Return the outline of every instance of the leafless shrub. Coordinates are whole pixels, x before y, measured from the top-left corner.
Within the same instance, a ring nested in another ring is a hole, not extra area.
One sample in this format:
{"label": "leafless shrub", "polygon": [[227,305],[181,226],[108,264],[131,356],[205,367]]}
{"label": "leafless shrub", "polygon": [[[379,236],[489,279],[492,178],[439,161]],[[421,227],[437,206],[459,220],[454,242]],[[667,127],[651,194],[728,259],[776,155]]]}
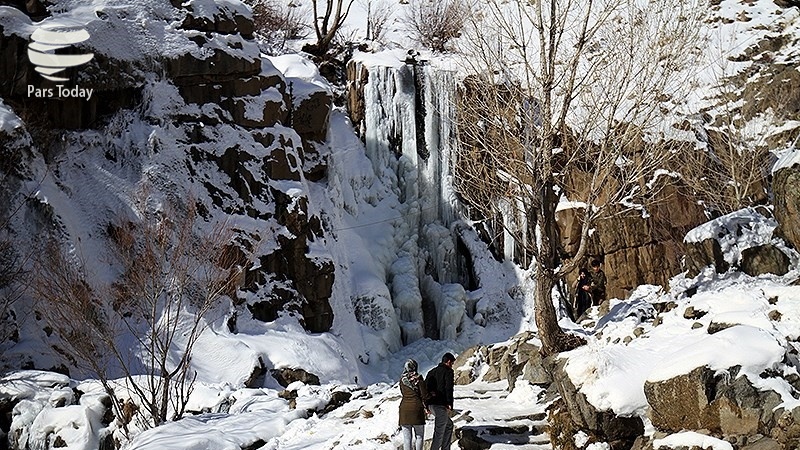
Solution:
{"label": "leafless shrub", "polygon": [[308,9],[292,1],[288,3],[283,0],[251,0],[247,2],[252,6],[255,29],[257,34],[266,44],[269,49],[274,53],[280,52],[285,48],[287,41],[306,38],[310,31],[305,18],[309,14]]}
{"label": "leafless shrub", "polygon": [[14,197],[8,190],[10,175],[20,161],[14,161],[15,155],[8,155],[11,157],[0,156],[0,159],[6,159],[0,165],[0,196],[5,204],[5,208],[0,209],[0,356],[4,353],[6,343],[18,339],[17,323],[19,319],[18,312],[14,306],[24,295],[28,287],[28,272],[27,267],[32,253],[23,249],[22,253],[14,246],[10,229],[11,220],[18,214],[24,203],[24,199],[16,202],[7,199]]}
{"label": "leafless shrub", "polygon": [[471,9],[466,0],[411,0],[407,7],[406,13],[402,20],[409,28],[412,34],[412,38],[424,47],[441,52],[448,50],[449,43],[452,39],[460,36],[466,22],[471,14]]}
{"label": "leafless shrub", "polygon": [[[24,268],[26,258],[18,253],[8,238],[0,238],[0,245],[0,354],[3,354],[3,344],[15,339],[16,331],[15,321],[16,315],[13,306],[23,295],[27,287],[24,279],[27,272]],[[0,232],[0,237],[4,233]]]}
{"label": "leafless shrub", "polygon": [[[44,304],[43,313],[63,344],[65,353],[96,375],[112,399],[118,418],[124,417],[122,396],[117,393],[111,377],[122,376],[130,398],[139,406],[138,425],[143,428],[150,428],[183,415],[196,375],[190,364],[194,345],[204,330],[208,315],[232,289],[240,269],[233,257],[236,253],[225,250],[231,241],[231,232],[225,227],[217,227],[209,232],[199,232],[196,211],[191,206],[181,210],[169,208],[158,211],[146,210],[147,195],[139,202],[142,220],[136,222],[122,221],[108,226],[108,230],[115,256],[122,270],[118,279],[110,284],[94,280],[88,263],[73,254],[68,258],[58,242],[50,241],[37,267],[42,280],[34,289]],[[123,421],[122,426],[127,432],[127,424]]]}
{"label": "leafless shrub", "polygon": [[768,129],[756,129],[728,116],[726,125],[717,130],[702,130],[701,134],[706,142],[705,148],[686,148],[681,155],[679,169],[684,181],[709,212],[714,215],[726,214],[746,207],[764,203],[768,198],[769,171],[775,159],[764,141],[768,135]]}
{"label": "leafless shrub", "polygon": [[366,39],[378,42],[381,42],[385,37],[388,30],[388,24],[393,12],[392,4],[385,0],[360,0],[360,6],[367,12]]}

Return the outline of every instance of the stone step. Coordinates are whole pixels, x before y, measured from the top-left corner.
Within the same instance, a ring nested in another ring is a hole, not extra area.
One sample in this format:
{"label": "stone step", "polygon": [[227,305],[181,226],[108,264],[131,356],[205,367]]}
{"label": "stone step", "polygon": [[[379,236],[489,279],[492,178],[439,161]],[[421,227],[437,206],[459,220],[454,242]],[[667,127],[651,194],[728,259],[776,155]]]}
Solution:
{"label": "stone step", "polygon": [[549,448],[550,444],[549,437],[537,429],[522,425],[509,426],[497,425],[481,425],[479,426],[463,426],[457,432],[459,437],[458,441],[459,447],[463,450],[481,450],[490,449],[494,450],[509,449],[514,449],[518,450],[529,449]]}

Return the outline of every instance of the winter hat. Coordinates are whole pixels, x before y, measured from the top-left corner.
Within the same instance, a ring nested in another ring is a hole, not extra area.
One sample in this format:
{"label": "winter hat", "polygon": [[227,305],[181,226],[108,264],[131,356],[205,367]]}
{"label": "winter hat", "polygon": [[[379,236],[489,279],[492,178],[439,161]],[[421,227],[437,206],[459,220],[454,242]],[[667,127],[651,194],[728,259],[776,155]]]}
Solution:
{"label": "winter hat", "polygon": [[410,373],[417,372],[418,368],[418,365],[416,361],[412,359],[409,359],[405,362],[404,367],[404,372],[408,372]]}

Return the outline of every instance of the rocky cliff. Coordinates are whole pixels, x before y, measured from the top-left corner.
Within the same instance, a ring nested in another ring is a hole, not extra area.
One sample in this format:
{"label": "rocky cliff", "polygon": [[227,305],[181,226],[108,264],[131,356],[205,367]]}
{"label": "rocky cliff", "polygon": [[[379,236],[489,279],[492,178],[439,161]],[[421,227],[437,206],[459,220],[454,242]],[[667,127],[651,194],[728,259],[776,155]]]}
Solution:
{"label": "rocky cliff", "polygon": [[[331,91],[308,63],[309,70],[287,74],[275,67],[292,63],[262,57],[253,36],[251,11],[241,3],[196,1],[165,3],[156,0],[122,5],[97,2],[73,8],[61,1],[0,7],[0,58],[2,67],[0,137],[3,143],[0,182],[4,236],[29,261],[31,249],[40,248],[49,236],[92,256],[87,266],[101,279],[115,270],[102,268],[110,237],[103,230],[121,218],[135,218],[138,213],[131,199],[144,188],[154,203],[184,206],[191,201],[202,226],[221,224],[232,229],[240,263],[246,266],[228,325],[235,334],[238,317],[246,316],[269,322],[282,314],[294,314],[309,332],[329,331],[334,320],[330,299],[335,276],[331,256],[310,248],[325,237],[320,218],[309,209],[308,183],[326,176],[324,145],[332,103]],[[45,80],[28,60],[27,47],[34,31],[63,23],[86,30],[90,38],[72,49],[95,54],[90,63],[65,70],[66,82]],[[47,342],[43,324],[22,325],[22,310],[37,316],[29,295],[16,302],[17,318],[5,317],[17,330],[15,341],[39,335]],[[16,354],[15,366],[48,367],[42,350]],[[92,95],[87,97],[61,95],[59,84]]]}

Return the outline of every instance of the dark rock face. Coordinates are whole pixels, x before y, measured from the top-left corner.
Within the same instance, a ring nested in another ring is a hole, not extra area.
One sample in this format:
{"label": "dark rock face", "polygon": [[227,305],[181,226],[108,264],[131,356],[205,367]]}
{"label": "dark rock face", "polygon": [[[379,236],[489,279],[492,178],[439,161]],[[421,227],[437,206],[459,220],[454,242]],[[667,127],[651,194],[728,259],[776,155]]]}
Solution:
{"label": "dark rock face", "polygon": [[681,260],[684,252],[682,246],[683,238],[688,231],[706,220],[703,210],[673,186],[667,186],[659,193],[658,206],[650,209],[651,216],[644,220],[640,214],[629,214],[616,218],[604,220],[597,224],[596,243],[590,254],[603,255],[604,270],[608,278],[607,293],[608,298],[616,297],[623,298],[640,284],[654,284],[667,286],[670,278],[682,271]]}
{"label": "dark rock face", "polygon": [[779,225],[776,231],[776,235],[782,238],[790,245],[796,249],[800,249],[800,166],[794,165],[794,166],[780,169],[774,175],[773,181],[774,199],[774,210],[775,218]]}
{"label": "dark rock face", "polygon": [[784,275],[789,272],[790,261],[789,257],[782,251],[773,245],[767,244],[746,249],[742,252],[741,259],[741,270],[749,275],[754,276],[770,273],[778,275]]}

